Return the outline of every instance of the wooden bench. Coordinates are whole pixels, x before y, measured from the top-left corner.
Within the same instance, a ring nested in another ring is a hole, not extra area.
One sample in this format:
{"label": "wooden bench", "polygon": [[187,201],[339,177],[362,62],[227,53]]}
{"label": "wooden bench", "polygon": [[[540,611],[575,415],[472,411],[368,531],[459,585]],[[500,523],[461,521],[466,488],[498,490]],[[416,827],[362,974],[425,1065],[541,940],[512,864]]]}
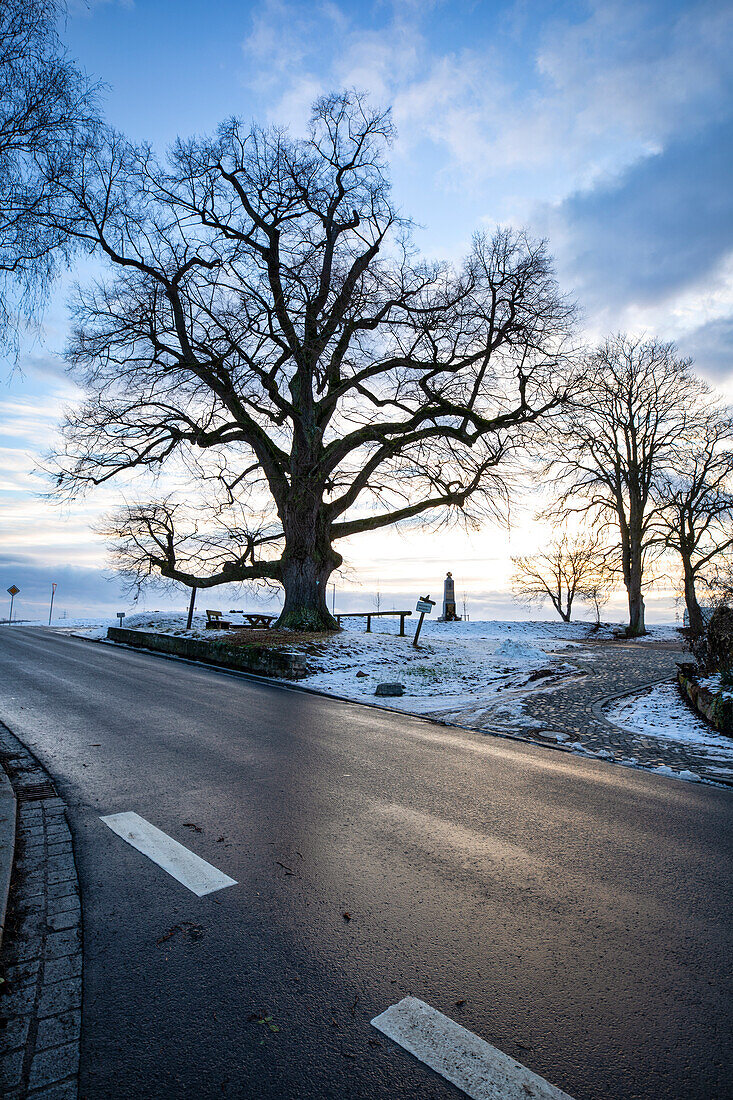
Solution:
{"label": "wooden bench", "polygon": [[400,616],[400,625],[399,636],[405,636],[405,618],[412,615],[412,611],[387,611],[367,612],[338,614],[335,616],[339,626],[341,625],[341,620],[347,618],[366,618],[367,622],[366,627],[366,632],[371,632],[371,621],[373,617]]}
{"label": "wooden bench", "polygon": [[219,630],[224,629],[230,629],[231,625],[230,621],[223,619],[221,611],[207,609],[206,612],[207,620],[206,625],[206,629],[215,629]]}

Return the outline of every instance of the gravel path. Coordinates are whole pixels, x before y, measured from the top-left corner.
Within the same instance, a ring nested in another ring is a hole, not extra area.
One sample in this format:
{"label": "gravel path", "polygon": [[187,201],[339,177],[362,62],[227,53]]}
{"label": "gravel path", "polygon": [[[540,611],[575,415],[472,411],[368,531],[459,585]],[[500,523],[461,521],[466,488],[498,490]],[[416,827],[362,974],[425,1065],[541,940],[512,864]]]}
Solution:
{"label": "gravel path", "polygon": [[611,697],[637,689],[642,690],[650,683],[674,679],[677,663],[685,659],[686,651],[671,644],[637,643],[589,643],[570,650],[564,649],[557,653],[578,670],[571,675],[549,676],[537,681],[536,686],[502,694],[495,705],[480,708],[436,711],[433,716],[450,723],[485,731],[518,735],[542,743],[559,743],[575,751],[585,751],[615,762],[651,768],[667,765],[677,771],[687,770],[708,779],[733,782],[733,768],[712,768],[709,757],[702,748],[643,736],[613,725],[604,715],[604,703]]}

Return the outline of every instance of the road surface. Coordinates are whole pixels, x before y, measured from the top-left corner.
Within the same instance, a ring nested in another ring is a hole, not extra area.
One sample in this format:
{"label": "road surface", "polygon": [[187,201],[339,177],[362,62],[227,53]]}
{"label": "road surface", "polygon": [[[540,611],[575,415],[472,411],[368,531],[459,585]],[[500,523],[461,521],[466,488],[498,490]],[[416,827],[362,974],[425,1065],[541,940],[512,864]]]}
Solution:
{"label": "road surface", "polygon": [[[0,718],[48,768],[68,805],[82,890],[85,959],[81,1093],[88,1100],[134,1097],[250,1097],[449,1098],[460,1093],[371,1027],[369,1020],[408,994],[415,995],[580,1100],[731,1096],[730,992],[733,799],[732,792],[690,784],[252,681],[228,673],[27,628],[0,629]],[[100,817],[134,811],[238,883],[200,898],[118,837]]]}

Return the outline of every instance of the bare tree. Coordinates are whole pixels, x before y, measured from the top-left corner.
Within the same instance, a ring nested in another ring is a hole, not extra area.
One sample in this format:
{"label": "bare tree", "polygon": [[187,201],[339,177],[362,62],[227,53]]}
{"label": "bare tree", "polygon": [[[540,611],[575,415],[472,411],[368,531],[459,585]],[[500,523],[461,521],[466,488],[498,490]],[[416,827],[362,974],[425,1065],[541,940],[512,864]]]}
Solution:
{"label": "bare tree", "polygon": [[388,115],[370,110],[360,95],[332,95],[316,104],[309,138],[296,141],[280,130],[243,129],[235,120],[223,125],[214,140],[177,141],[166,167],[112,133],[104,156],[91,146],[78,179],[67,185],[78,237],[107,258],[117,277],[77,293],[69,360],[89,399],[65,424],[65,452],[59,457],[58,490],[72,493],[134,471],[186,470],[186,496],[215,483],[220,498],[240,508],[265,517],[264,534],[229,543],[230,553],[184,566],[178,558],[176,515],[170,537],[153,541],[149,563],[163,576],[203,588],[234,580],[271,579],[285,587],[281,626],[316,629],[336,627],[325,602],[328,577],[343,562],[335,541],[427,515],[460,515],[471,520],[499,512],[506,492],[506,466],[530,425],[563,402],[573,308],[559,293],[545,246],[506,229],[476,240],[461,271],[419,261],[390,199],[383,154],[392,131]]}
{"label": "bare tree", "polygon": [[657,498],[660,505],[659,522],[661,538],[665,546],[677,554],[681,563],[684,596],[691,630],[698,635],[704,628],[703,615],[698,601],[697,584],[715,585],[716,568],[733,546],[733,421],[728,410],[716,406],[697,416],[695,424],[678,443],[674,470],[665,475],[657,487]]}
{"label": "bare tree", "polygon": [[585,603],[591,606],[595,615],[595,624],[598,628],[601,623],[601,612],[610,599],[618,584],[618,570],[613,564],[613,557],[608,551],[599,549],[594,558],[593,566],[584,580],[582,590],[579,594]]}
{"label": "bare tree", "polygon": [[645,633],[643,588],[645,563],[659,549],[657,485],[674,469],[680,441],[692,437],[708,387],[692,374],[690,360],[680,359],[673,344],[650,340],[637,340],[619,334],[607,340],[589,359],[587,373],[559,429],[547,440],[550,459],[548,470],[559,493],[558,503],[547,511],[548,517],[563,518],[580,514],[592,520],[602,538],[614,527],[618,533],[622,577],[628,594],[630,637]]}
{"label": "bare tree", "polygon": [[[83,133],[88,138],[96,123],[97,91],[67,56],[58,36],[58,23],[66,11],[62,0],[0,0],[0,337],[17,346],[17,314],[35,317],[60,262],[67,258],[73,242],[59,218],[63,191],[58,187],[59,179],[72,173],[77,166],[76,145]],[[55,207],[55,218],[48,218],[50,208]]]}
{"label": "bare tree", "polygon": [[600,561],[598,544],[591,538],[583,537],[569,538],[566,534],[560,539],[553,541],[547,548],[528,555],[512,557],[514,568],[512,583],[515,598],[524,602],[543,604],[548,598],[555,610],[564,622],[570,622],[574,601],[578,598],[588,598],[591,591],[600,591]]}

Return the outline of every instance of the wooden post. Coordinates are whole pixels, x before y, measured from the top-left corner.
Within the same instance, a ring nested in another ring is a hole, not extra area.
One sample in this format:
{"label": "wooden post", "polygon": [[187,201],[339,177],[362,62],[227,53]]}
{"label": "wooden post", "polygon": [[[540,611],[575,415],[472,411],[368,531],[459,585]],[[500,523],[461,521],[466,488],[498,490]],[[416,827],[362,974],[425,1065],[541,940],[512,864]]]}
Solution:
{"label": "wooden post", "polygon": [[400,627],[399,636],[405,636],[405,615],[403,612],[400,616]]}
{"label": "wooden post", "polygon": [[371,614],[367,614],[367,619],[366,632],[371,632]]}
{"label": "wooden post", "polygon": [[197,590],[197,586],[192,586],[187,621],[186,629],[189,630],[192,628],[192,624]]}
{"label": "wooden post", "polygon": [[[417,624],[416,630],[412,644],[414,648],[419,648],[418,641],[421,629],[425,615],[425,611],[420,611],[420,617]],[[430,596],[428,595],[422,598],[423,600],[428,601]]]}

